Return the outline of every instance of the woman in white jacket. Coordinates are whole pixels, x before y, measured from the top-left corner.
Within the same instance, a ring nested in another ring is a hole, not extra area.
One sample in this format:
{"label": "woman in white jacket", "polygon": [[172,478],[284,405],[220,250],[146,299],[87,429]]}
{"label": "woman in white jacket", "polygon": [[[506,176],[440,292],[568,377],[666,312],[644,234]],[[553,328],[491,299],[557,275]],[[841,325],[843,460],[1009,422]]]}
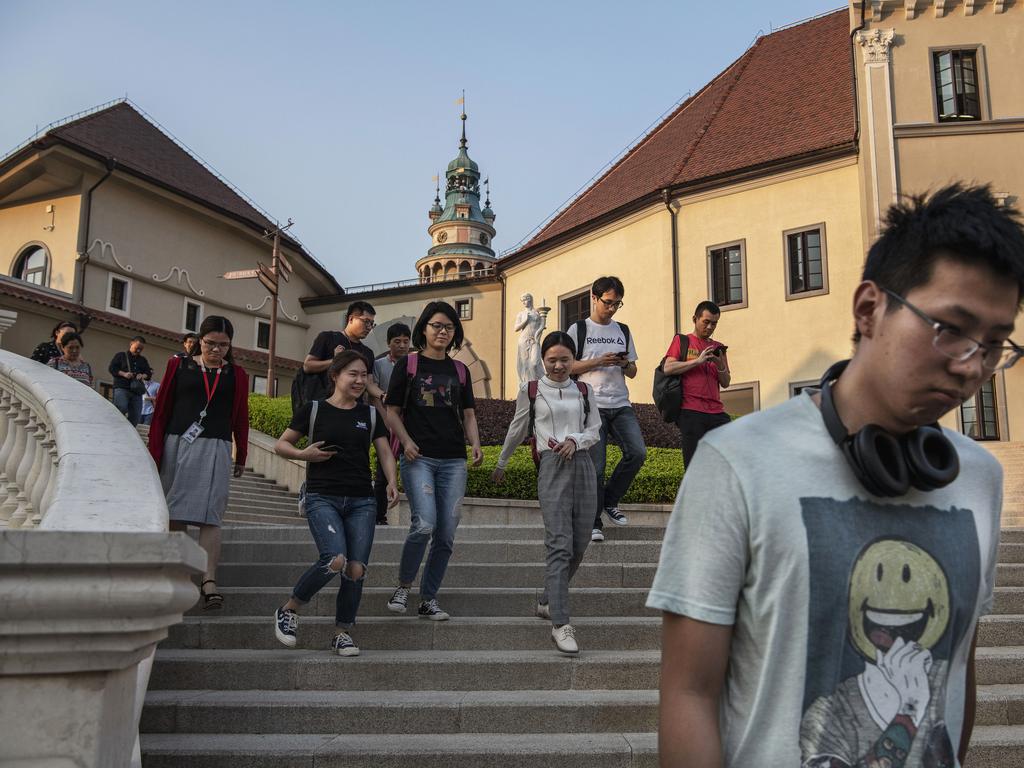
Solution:
{"label": "woman in white jacket", "polygon": [[571,380],[569,374],[576,352],[574,340],[563,331],[549,333],[540,347],[545,374],[539,381],[523,385],[517,399],[515,415],[511,423],[492,479],[497,483],[503,482],[507,464],[517,446],[533,436],[538,457],[538,495],[545,529],[546,563],[545,588],[536,611],[538,616],[552,621],[552,639],[560,652],[577,655],[579,649],[569,615],[569,583],[581,563],[590,540],[597,489],[595,468],[586,449],[598,442],[601,420],[597,407],[591,405],[593,392],[588,385]]}

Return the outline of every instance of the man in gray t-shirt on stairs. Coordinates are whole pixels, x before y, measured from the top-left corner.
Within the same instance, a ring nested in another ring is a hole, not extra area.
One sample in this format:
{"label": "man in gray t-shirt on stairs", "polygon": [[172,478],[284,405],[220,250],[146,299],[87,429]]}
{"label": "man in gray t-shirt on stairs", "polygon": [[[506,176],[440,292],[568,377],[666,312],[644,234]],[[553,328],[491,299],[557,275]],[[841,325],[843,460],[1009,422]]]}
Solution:
{"label": "man in gray t-shirt on stairs", "polygon": [[793,766],[819,768],[962,766],[970,742],[976,701],[974,661],[979,618],[992,610],[1000,530],[1003,470],[993,456],[965,435],[938,427],[937,420],[972,397],[996,372],[1009,367],[1024,353],[1010,338],[1024,293],[1024,230],[1012,208],[998,206],[988,188],[953,186],[890,208],[882,234],[871,247],[852,302],[856,344],[852,359],[831,366],[818,389],[710,432],[700,441],[676,499],[647,606],[663,611],[659,749],[661,766]]}
{"label": "man in gray t-shirt on stairs", "polygon": [[[589,317],[570,326],[567,332],[576,344],[577,352],[571,374],[592,387],[595,401],[601,416],[600,441],[589,449],[597,474],[598,483],[597,506],[592,541],[604,541],[602,513],[615,525],[627,525],[628,519],[617,506],[646,460],[646,450],[638,421],[629,399],[626,377],[633,378],[637,375],[637,352],[628,327],[612,318],[623,304],[624,286],[616,276],[600,277],[593,283],[591,291],[592,310]],[[609,433],[615,438],[622,450],[622,458],[605,485],[606,450]]]}

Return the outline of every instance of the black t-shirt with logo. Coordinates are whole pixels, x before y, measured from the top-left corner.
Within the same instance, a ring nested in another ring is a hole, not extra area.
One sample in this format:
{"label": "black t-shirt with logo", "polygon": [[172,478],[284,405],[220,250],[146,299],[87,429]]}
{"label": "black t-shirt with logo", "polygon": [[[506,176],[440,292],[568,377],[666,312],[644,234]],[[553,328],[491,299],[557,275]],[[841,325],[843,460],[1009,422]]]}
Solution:
{"label": "black t-shirt with logo", "polygon": [[456,364],[449,358],[435,360],[418,354],[417,372],[410,389],[407,365],[409,356],[400,359],[395,363],[386,397],[386,404],[405,409],[402,415],[405,428],[423,456],[439,459],[466,458],[466,443],[460,411],[476,407],[469,378],[465,387],[460,385]]}
{"label": "black t-shirt with logo", "polygon": [[[375,355],[371,348],[359,341],[351,341],[342,331],[323,331],[316,337],[308,354],[319,360],[332,360],[335,356],[335,348],[340,345],[357,352],[362,355],[366,362],[368,373],[372,375],[374,367]],[[326,372],[324,378],[326,382]]]}
{"label": "black t-shirt with logo", "polygon": [[[369,451],[371,443],[371,407],[361,403],[350,409],[340,409],[325,401],[320,400],[311,442],[324,441],[323,450],[333,450],[326,447],[335,445],[335,456],[323,462],[309,462],[306,486],[307,492],[346,497],[373,497],[369,460]],[[312,403],[306,403],[294,416],[289,428],[304,435],[308,434]],[[382,420],[378,415],[372,438],[388,437]]]}

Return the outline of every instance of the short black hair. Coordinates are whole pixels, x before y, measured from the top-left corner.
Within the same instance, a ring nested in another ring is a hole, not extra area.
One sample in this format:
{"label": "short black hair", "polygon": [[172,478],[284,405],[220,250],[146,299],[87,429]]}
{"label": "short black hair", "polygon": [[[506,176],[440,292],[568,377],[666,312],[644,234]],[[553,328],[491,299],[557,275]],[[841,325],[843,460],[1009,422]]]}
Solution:
{"label": "short black hair", "polygon": [[346,368],[354,363],[362,363],[365,371],[367,367],[366,359],[361,353],[354,350],[348,349],[339,353],[333,358],[331,363],[327,370],[328,378],[332,384],[332,393],[333,391],[333,385],[338,375]]}
{"label": "short black hair", "polygon": [[198,334],[191,332],[185,334],[182,338],[181,343],[183,344],[191,339],[199,340]]}
{"label": "short black hair", "polygon": [[561,331],[553,331],[546,336],[543,341],[541,347],[542,358],[549,349],[555,346],[563,346],[569,349],[575,358],[577,350],[576,345],[573,339],[568,333]]}
{"label": "short black hair", "polygon": [[694,311],[694,318],[699,318],[705,310],[714,315],[721,315],[721,310],[719,306],[710,300],[706,300],[700,302],[696,307]]}
{"label": "short black hair", "polygon": [[69,331],[61,336],[60,340],[60,344],[62,347],[73,341],[78,341],[80,345],[84,348],[84,342],[80,334],[75,331]]}
{"label": "short black hair", "polygon": [[146,343],[146,339],[143,337],[139,335],[132,337],[131,342],[140,342],[144,344]]}
{"label": "short black hair", "polygon": [[464,338],[463,326],[456,310],[452,305],[444,301],[434,301],[427,304],[418,319],[412,331],[411,340],[414,347],[420,350],[426,348],[425,329],[426,325],[435,314],[441,313],[448,317],[452,322],[455,328],[452,339],[447,348],[448,351],[461,348]]}
{"label": "short black hair", "polygon": [[387,340],[389,343],[396,338],[404,336],[411,337],[412,333],[411,329],[405,323],[395,323],[388,328],[387,333]]}
{"label": "short black hair", "polygon": [[[869,280],[901,296],[930,281],[936,260],[945,257],[967,265],[987,266],[994,274],[1015,281],[1018,287],[1018,302],[1024,300],[1024,230],[1018,210],[1009,206],[1000,206],[992,194],[990,186],[968,186],[954,182],[931,195],[910,195],[891,206],[885,215],[883,232],[869,250],[862,274],[862,280]],[[902,304],[887,301],[887,312],[896,311]],[[853,340],[860,340],[858,331]]]}
{"label": "short black hair", "polygon": [[603,276],[594,281],[591,288],[591,293],[596,297],[602,297],[604,293],[610,290],[614,290],[620,297],[624,297],[624,288],[623,284],[619,278],[614,276]]}
{"label": "short black hair", "polygon": [[64,327],[69,327],[73,329],[77,332],[78,330],[77,326],[72,321],[62,320],[55,325],[51,333],[51,338],[56,341],[57,340],[60,329]]}
{"label": "short black hair", "polygon": [[346,311],[346,324],[351,319],[352,315],[357,313],[362,314],[367,314],[376,315],[376,309],[368,302],[359,300],[361,301],[356,301],[349,305]]}

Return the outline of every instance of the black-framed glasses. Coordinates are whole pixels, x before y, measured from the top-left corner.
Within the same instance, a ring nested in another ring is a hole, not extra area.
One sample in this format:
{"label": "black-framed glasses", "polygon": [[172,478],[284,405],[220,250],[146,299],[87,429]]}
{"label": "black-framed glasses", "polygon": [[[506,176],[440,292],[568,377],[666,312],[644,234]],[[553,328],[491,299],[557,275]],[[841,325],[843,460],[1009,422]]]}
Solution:
{"label": "black-framed glasses", "polygon": [[454,333],[455,328],[454,324],[448,324],[437,322],[428,322],[427,325],[433,329],[436,333],[440,333],[444,332],[450,335],[450,334]]}
{"label": "black-framed glasses", "polygon": [[935,349],[951,359],[962,362],[967,360],[980,351],[982,352],[982,366],[992,372],[1006,369],[1014,365],[1024,354],[1024,349],[1011,340],[1007,339],[1008,345],[989,345],[978,341],[963,334],[953,326],[934,319],[898,294],[888,289],[882,288],[886,294],[910,310],[934,329],[933,345]]}
{"label": "black-framed glasses", "polygon": [[375,320],[371,318],[361,317],[363,318],[358,318],[366,327],[371,329],[376,326]]}
{"label": "black-framed glasses", "polygon": [[226,350],[231,347],[231,342],[217,342],[209,341],[205,339],[201,339],[201,344],[209,348],[217,348]]}
{"label": "black-framed glasses", "polygon": [[607,300],[598,296],[597,300],[604,304],[607,308],[612,309],[618,309],[625,305],[622,300]]}

